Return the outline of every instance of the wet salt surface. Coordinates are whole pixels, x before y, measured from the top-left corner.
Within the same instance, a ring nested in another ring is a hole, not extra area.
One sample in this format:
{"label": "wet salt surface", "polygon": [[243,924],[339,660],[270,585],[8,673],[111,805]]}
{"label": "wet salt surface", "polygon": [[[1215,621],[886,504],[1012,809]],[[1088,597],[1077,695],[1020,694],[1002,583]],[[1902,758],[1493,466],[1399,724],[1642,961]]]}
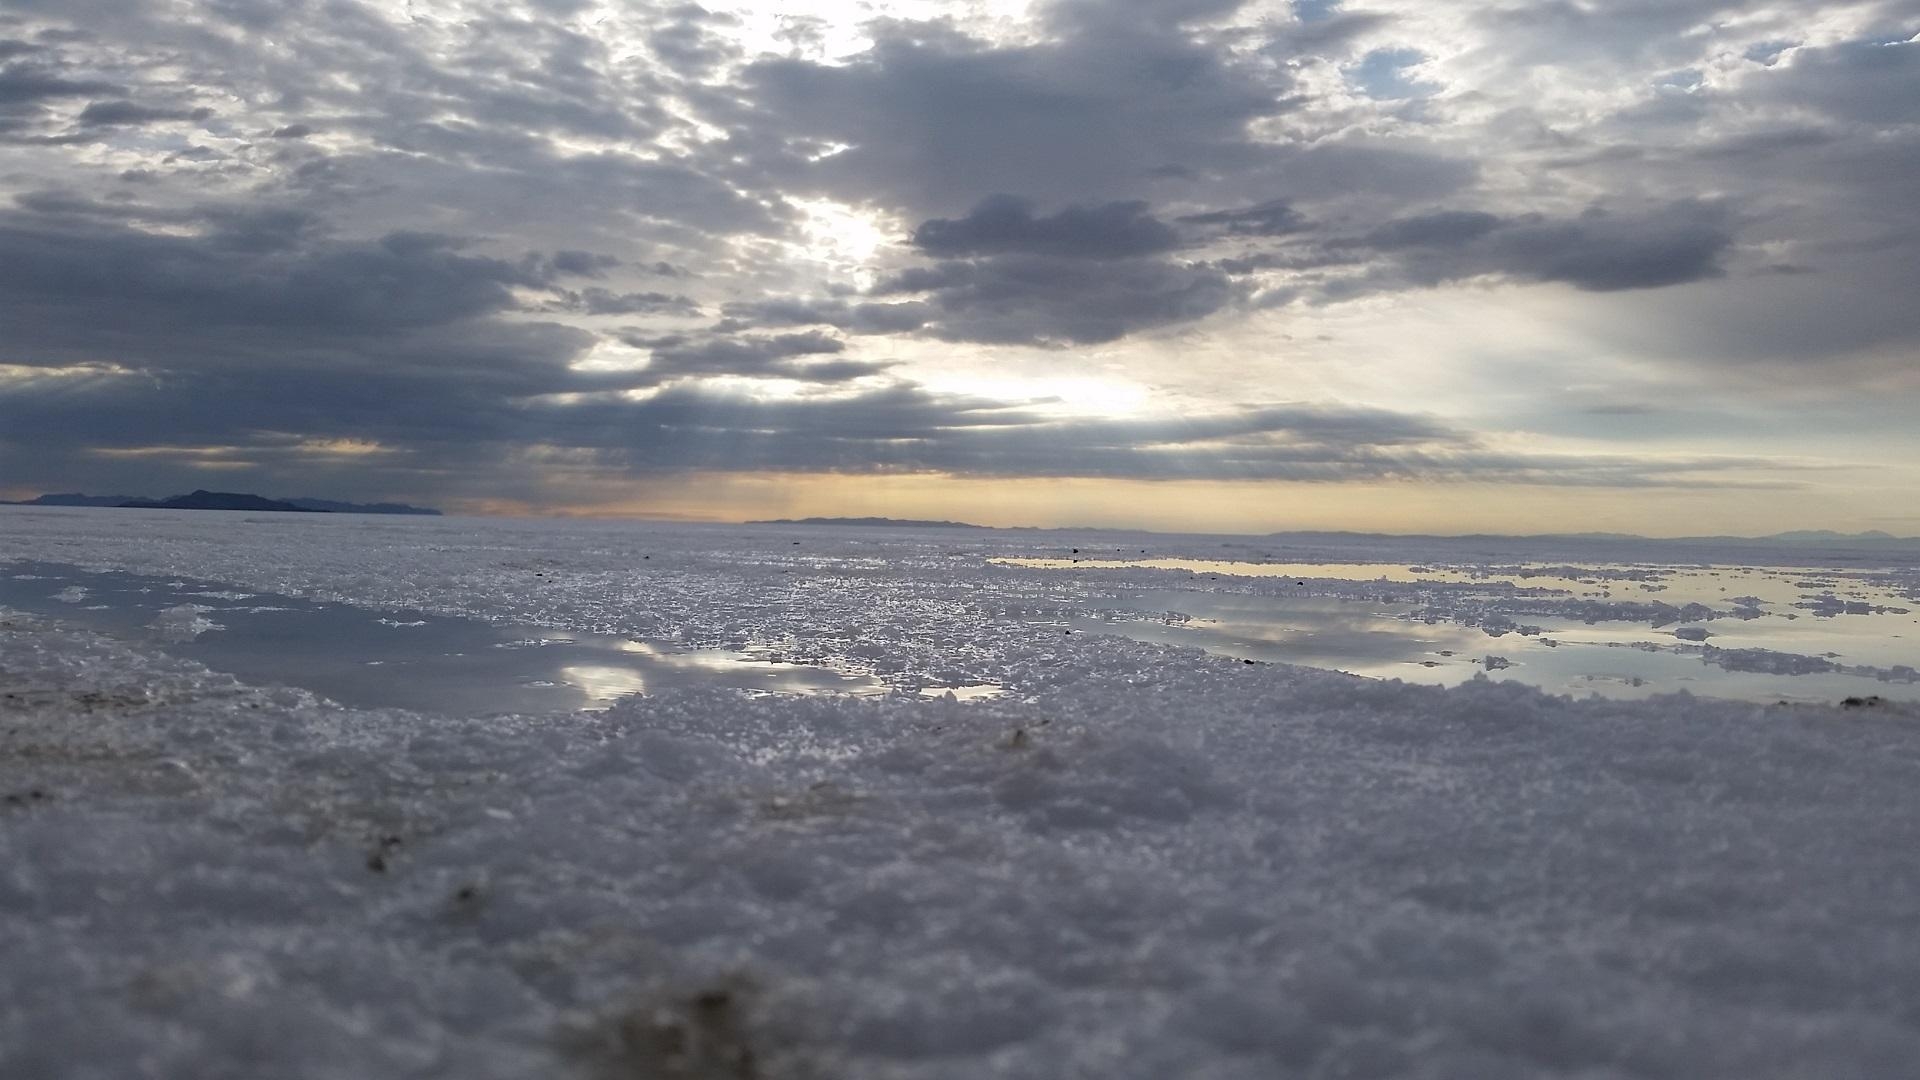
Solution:
{"label": "wet salt surface", "polygon": [[92,572],[64,564],[16,562],[0,570],[0,604],[160,649],[255,683],[301,687],[350,706],[481,716],[604,708],[622,697],[697,685],[722,686],[755,692],[873,694],[886,691],[875,679],[781,661],[764,650],[688,649],[616,635],[567,632],[405,610],[385,610],[220,588],[209,583],[113,571]]}
{"label": "wet salt surface", "polygon": [[[1556,693],[1637,699],[1678,691],[1757,702],[1834,702],[1861,695],[1920,702],[1920,573],[1882,568],[1684,566],[1614,563],[1473,565],[1248,561],[1186,558],[1109,559],[1001,556],[985,562],[1092,586],[999,612],[1028,635],[1067,630],[1198,649],[1238,659],[1319,667],[1372,678],[1451,686],[1476,677],[1518,682]],[[349,705],[482,715],[599,709],[627,696],[697,685],[786,694],[907,692],[966,701],[998,696],[1004,688],[956,669],[939,678],[884,679],[859,645],[814,651],[797,663],[792,646],[747,633],[718,649],[624,633],[558,630],[507,620],[323,602],[178,577],[91,570],[52,562],[16,561],[0,571],[0,603],[164,649],[246,679],[302,687]],[[837,561],[870,572],[884,561],[844,556]]]}
{"label": "wet salt surface", "polygon": [[[752,1076],[767,1080],[1249,1080],[1254,1077],[1599,1080],[1890,1080],[1920,1062],[1920,705],[1755,705],[1674,694],[1645,702],[1548,697],[1509,679],[1530,657],[1454,688],[1371,680],[1136,641],[1122,633],[1258,621],[1269,602],[1361,614],[1346,639],[1319,628],[1331,656],[1353,662],[1382,611],[1442,649],[1451,634],[1507,651],[1545,617],[1597,634],[1750,628],[1710,584],[1707,615],[1676,621],[1624,580],[1684,592],[1677,576],[1618,577],[1545,592],[1490,579],[1435,583],[1243,578],[1139,568],[1076,573],[990,562],[1116,541],[1110,536],[54,510],[0,507],[0,556],[182,581],[110,636],[63,624],[114,612],[86,576],[39,583],[56,616],[0,615],[0,1077],[554,1080]],[[226,675],[161,651],[221,637],[285,597],[355,608],[360,639],[390,643],[449,619],[490,628],[551,627],[697,656],[723,650],[871,677],[897,694],[749,694],[700,682],[623,698],[604,711],[525,716],[363,709]],[[1305,538],[1286,557],[1493,569],[1517,558],[1627,565],[1641,556],[1444,544]],[[1137,537],[1125,552],[1196,558],[1231,549],[1223,538]],[[1794,569],[1771,582],[1786,603],[1829,588],[1845,613],[1849,583]],[[1849,573],[1912,597],[1911,571]],[[1783,633],[1874,617],[1804,612]],[[938,687],[1005,686],[1005,694],[963,703]]]}
{"label": "wet salt surface", "polygon": [[1828,702],[1865,694],[1920,702],[1920,611],[1914,574],[1883,569],[1628,565],[1470,567],[1171,559],[1128,560],[1005,558],[1001,564],[1052,571],[1162,572],[1185,579],[1188,588],[1116,589],[1109,611],[1068,617],[1071,628],[1203,649],[1235,658],[1323,667],[1371,677],[1450,686],[1481,675],[1563,693],[1633,699],[1678,691],[1752,701]]}

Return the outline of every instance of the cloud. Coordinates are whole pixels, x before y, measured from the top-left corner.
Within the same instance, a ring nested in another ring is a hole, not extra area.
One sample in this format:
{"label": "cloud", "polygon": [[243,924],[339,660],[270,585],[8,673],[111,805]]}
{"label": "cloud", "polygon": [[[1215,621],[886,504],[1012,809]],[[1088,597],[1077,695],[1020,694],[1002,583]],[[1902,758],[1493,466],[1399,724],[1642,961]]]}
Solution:
{"label": "cloud", "polygon": [[1280,249],[1220,260],[1216,265],[1232,274],[1281,272],[1305,275],[1322,289],[1322,298],[1336,301],[1412,287],[1432,287],[1470,279],[1493,279],[1519,283],[1561,283],[1592,293],[1654,289],[1723,277],[1722,260],[1734,245],[1733,216],[1725,205],[1687,201],[1631,212],[1618,212],[1596,207],[1568,219],[1536,214],[1504,216],[1484,211],[1440,210],[1394,219],[1357,234],[1291,236]]}
{"label": "cloud", "polygon": [[0,261],[0,320],[11,327],[5,360],[52,373],[109,357],[126,373],[80,381],[17,379],[0,411],[9,436],[43,446],[222,443],[262,429],[376,439],[396,446],[504,435],[513,403],[573,387],[572,362],[595,338],[571,326],[514,319],[517,289],[543,287],[545,277],[534,260],[510,261],[465,253],[465,241],[437,234],[396,232],[374,241],[335,240],[303,214],[253,210],[163,215],[195,226],[192,235],[150,232],[96,216],[0,215],[0,245],[22,257]]}
{"label": "cloud", "polygon": [[187,328],[210,337],[247,328],[324,333],[329,336],[360,337],[442,324],[504,310],[513,305],[511,286],[540,283],[526,267],[503,260],[462,254],[448,237],[396,231],[376,241],[300,244],[291,234],[306,220],[296,215],[286,218],[243,217],[217,224],[210,236],[188,237],[113,227],[56,228],[30,221],[0,219],[0,244],[15,255],[0,262],[0,303],[37,333],[60,334],[67,329],[59,319],[96,329]]}
{"label": "cloud", "polygon": [[605,272],[622,265],[622,261],[615,256],[573,249],[563,249],[554,253],[550,260],[550,264],[556,273],[583,277],[596,278],[603,276]]}
{"label": "cloud", "polygon": [[212,115],[212,110],[205,108],[186,109],[149,106],[127,100],[94,101],[83,109],[78,117],[78,123],[84,126],[135,126],[184,120],[204,120]]}
{"label": "cloud", "polygon": [[1161,253],[1179,246],[1179,235],[1170,227],[1153,216],[1144,201],[1113,202],[1097,206],[1069,206],[1050,215],[1035,216],[1031,202],[1012,195],[998,194],[981,201],[965,216],[958,219],[932,219],[921,224],[912,234],[912,245],[935,258],[1006,254],[1028,254],[1069,258],[1112,259]]}
{"label": "cloud", "polygon": [[591,287],[578,291],[566,290],[559,294],[560,299],[547,310],[570,310],[589,315],[660,315],[691,316],[698,315],[702,309],[695,301],[683,295],[655,292],[616,292],[600,287]]}
{"label": "cloud", "polygon": [[[1463,481],[1627,487],[1740,485],[1739,472],[1780,463],[1737,457],[1642,458],[1629,455],[1552,455],[1495,451],[1435,419],[1384,410],[1296,403],[1243,407],[1170,419],[1062,419],[1023,405],[929,392],[900,382],[838,395],[771,399],[695,384],[672,385],[640,401],[602,395],[567,403],[537,398],[495,410],[430,410],[423,426],[369,416],[347,426],[337,408],[308,413],[279,408],[305,387],[249,383],[161,382],[106,376],[79,387],[49,388],[53,380],[0,382],[0,411],[36,419],[0,438],[0,462],[19,476],[83,475],[102,460],[94,445],[59,436],[147,406],[149,419],[114,442],[129,451],[110,460],[162,465],[211,460],[257,486],[288,491],[338,479],[341,458],[324,450],[346,438],[384,451],[361,469],[387,478],[388,489],[446,490],[446,474],[471,476],[476,461],[497,469],[493,486],[455,480],[465,491],[495,495],[517,479],[506,465],[529,447],[608,476],[707,470],[866,474],[906,472],[998,477],[1169,478],[1333,483],[1382,480]],[[243,403],[274,426],[234,435],[211,388],[263,395]]]}
{"label": "cloud", "polygon": [[[1321,298],[1335,301],[1408,287],[1429,287],[1475,278],[1566,284],[1592,293],[1657,288],[1724,276],[1721,259],[1733,245],[1732,216],[1724,205],[1686,201],[1629,214],[1593,208],[1571,219],[1445,209],[1391,220],[1358,235],[1336,235],[1314,228],[1284,201],[1184,215],[1181,224],[1223,237],[1282,241],[1283,249],[1193,264],[1152,256],[1184,241],[1138,202],[1036,216],[1024,200],[995,196],[961,219],[934,219],[915,229],[914,246],[929,254],[958,256],[927,266],[905,268],[877,281],[869,293],[880,302],[790,299],[729,304],[724,313],[739,326],[828,325],[861,335],[917,331],[946,341],[1044,345],[1100,344],[1157,328],[1198,321],[1249,298],[1250,289],[1233,277],[1252,273],[1337,271],[1319,283]],[[1265,303],[1299,294],[1299,289],[1267,290]]]}
{"label": "cloud", "polygon": [[[755,60],[742,71],[746,109],[730,119],[741,131],[729,148],[770,181],[858,201],[872,200],[923,217],[958,211],[995,192],[1012,192],[1045,204],[1090,204],[1133,199],[1157,171],[1173,168],[1192,173],[1239,167],[1268,155],[1246,138],[1249,123],[1283,112],[1287,76],[1142,21],[1140,5],[1080,5],[1055,11],[1062,32],[1049,40],[1029,45],[992,45],[928,23],[877,24],[871,49],[837,65],[788,58]],[[817,146],[843,144],[844,151],[820,158]]]}
{"label": "cloud", "polygon": [[[1699,45],[1686,36],[1691,28],[1712,23],[1750,5],[1741,0],[1626,0],[1601,8],[1566,0],[1522,0],[1474,8],[1466,19],[1487,52],[1497,51],[1507,62],[1531,66],[1573,64],[1635,69],[1649,67],[1669,70],[1684,63]],[[1793,5],[1805,11],[1809,5]]]}
{"label": "cloud", "polygon": [[[1516,325],[1551,319],[1571,352],[1735,394],[1814,389],[1871,403],[1906,376],[1920,330],[1912,304],[1920,215],[1908,194],[1920,157],[1912,17],[1901,3],[1504,0],[1500,5],[1167,3],[1071,0],[992,20],[963,5],[911,20],[882,5],[859,19],[793,19],[769,39],[758,22],[680,4],[465,6],[288,5],[235,0],[18,0],[0,22],[0,363],[42,374],[6,377],[0,436],[82,467],[88,446],[244,446],[288,468],[292,451],[257,432],[375,440],[392,449],[379,467],[482,475],[550,445],[594,455],[613,470],[720,461],[739,468],[960,469],[996,475],[1546,477],[1565,483],[1724,482],[1755,455],[1565,460],[1497,453],[1455,424],[1363,403],[1399,400],[1392,348],[1288,346],[1286,362],[1350,364],[1355,403],[1276,412],[1232,407],[1245,388],[1219,371],[1321,321],[1368,319],[1377,343],[1426,332],[1409,312],[1444,308],[1480,285],[1555,286],[1511,294]],[[1035,404],[932,395],[913,382],[950,358],[977,369],[1094,363],[1195,405],[1184,434],[1160,421],[1068,422]],[[1493,328],[1469,326],[1443,346],[1461,371],[1486,371],[1509,346]],[[1567,435],[1553,390],[1515,391],[1504,424]]]}
{"label": "cloud", "polygon": [[[863,301],[840,298],[784,298],[728,303],[723,309],[729,327],[827,325],[856,334],[921,333],[945,341],[1037,345],[1098,344],[1150,329],[1200,320],[1240,299],[1246,291],[1214,267],[1163,257],[1185,241],[1139,201],[1067,207],[1050,214],[1036,214],[1030,201],[999,194],[982,201],[960,219],[929,219],[912,232],[912,246],[940,262],[903,268],[876,281]],[[1258,207],[1249,213],[1272,219],[1279,211]]]}
{"label": "cloud", "polygon": [[1098,36],[1113,32],[1116,26],[1137,26],[1163,33],[1176,33],[1196,23],[1209,23],[1229,17],[1245,5],[1246,0],[1167,0],[1145,7],[1127,0],[1053,0],[1041,6],[1041,16],[1050,26],[1069,32],[1078,32]]}
{"label": "cloud", "polygon": [[649,367],[635,374],[636,385],[651,385],[675,378],[694,376],[714,376],[803,378],[811,374],[814,381],[835,382],[875,373],[883,368],[869,363],[849,362],[828,366],[803,364],[798,358],[844,353],[847,345],[836,337],[815,331],[753,338],[726,338],[696,342],[670,340],[653,345]]}
{"label": "cloud", "polygon": [[943,340],[994,343],[1053,344],[1099,344],[1141,331],[1199,320],[1226,307],[1245,292],[1225,274],[1206,266],[1161,259],[1106,261],[1027,255],[1008,255],[989,259],[944,262],[931,267],[905,270],[875,284],[875,296],[918,296],[929,312],[924,331]]}
{"label": "cloud", "polygon": [[1920,119],[1920,42],[1910,34],[1904,39],[1850,41],[1823,47],[1791,48],[1782,62],[1754,79],[1754,90],[1772,102],[1785,107],[1812,107],[1838,120],[1881,126],[1914,126]]}
{"label": "cloud", "polygon": [[1622,215],[1595,209],[1573,220],[1555,221],[1532,217],[1510,220],[1479,212],[1443,212],[1391,222],[1358,241],[1360,245],[1397,256],[1397,273],[1412,281],[1430,284],[1490,274],[1517,280],[1566,283],[1590,292],[1656,288],[1723,276],[1720,259],[1734,241],[1726,208],[1708,203],[1682,202],[1639,215]]}
{"label": "cloud", "polygon": [[655,57],[674,71],[691,76],[705,75],[726,62],[740,58],[742,49],[726,35],[739,22],[733,16],[708,11],[698,5],[689,3],[672,7],[665,18],[653,28],[647,38],[649,48]]}
{"label": "cloud", "polygon": [[1285,200],[1271,200],[1257,205],[1235,209],[1210,211],[1185,215],[1178,220],[1183,224],[1220,229],[1235,235],[1268,236],[1286,235],[1308,227],[1304,216]]}
{"label": "cloud", "polygon": [[778,327],[812,325],[826,325],[858,334],[889,334],[918,330],[932,319],[935,309],[921,301],[883,302],[852,302],[836,298],[813,299],[790,298],[729,302],[722,310],[727,319],[741,326]]}
{"label": "cloud", "polygon": [[98,80],[73,80],[23,63],[0,68],[0,108],[52,99],[89,96],[94,94],[119,92],[122,88],[112,83]]}
{"label": "cloud", "polygon": [[1268,46],[1268,51],[1276,55],[1290,57],[1339,55],[1348,51],[1356,40],[1392,27],[1393,15],[1375,11],[1341,11],[1323,3],[1310,4],[1295,2],[1298,22],[1283,29]]}
{"label": "cloud", "polygon": [[1639,220],[1600,215],[1567,223],[1518,225],[1493,245],[1493,265],[1510,276],[1571,284],[1580,289],[1599,291],[1657,288],[1724,276],[1719,260],[1734,242],[1723,210],[1701,204],[1685,204]]}
{"label": "cloud", "polygon": [[1437,211],[1391,222],[1370,232],[1364,240],[1365,245],[1381,250],[1399,250],[1411,248],[1448,248],[1474,243],[1507,223],[1497,215],[1476,211]]}

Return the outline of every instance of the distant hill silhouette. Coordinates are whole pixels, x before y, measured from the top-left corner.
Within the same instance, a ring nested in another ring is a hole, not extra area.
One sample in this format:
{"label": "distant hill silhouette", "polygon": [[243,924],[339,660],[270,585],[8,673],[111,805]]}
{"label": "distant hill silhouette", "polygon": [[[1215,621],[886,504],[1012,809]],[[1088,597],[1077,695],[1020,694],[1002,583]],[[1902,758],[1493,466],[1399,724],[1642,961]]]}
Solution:
{"label": "distant hill silhouette", "polygon": [[408,504],[384,502],[367,504],[311,498],[292,498],[285,501],[300,509],[338,513],[382,514],[432,516],[441,516],[441,510],[414,506]]}
{"label": "distant hill silhouette", "polygon": [[162,500],[132,500],[119,505],[123,508],[202,510],[229,510],[267,512],[323,513],[328,511],[306,509],[289,502],[269,499],[253,494],[197,490],[189,494],[176,496]]}
{"label": "distant hill silhouette", "polygon": [[91,496],[80,493],[59,493],[45,494],[9,505],[79,507],[220,510],[239,510],[261,512],[306,512],[383,514],[439,516],[440,510],[397,503],[376,503],[366,504],[311,498],[276,500],[249,493],[234,493],[197,490],[189,494],[157,499],[123,495]]}
{"label": "distant hill silhouette", "polygon": [[139,497],[125,495],[91,496],[79,493],[54,493],[40,495],[33,499],[10,504],[17,505],[78,507],[117,507],[131,501],[139,501]]}

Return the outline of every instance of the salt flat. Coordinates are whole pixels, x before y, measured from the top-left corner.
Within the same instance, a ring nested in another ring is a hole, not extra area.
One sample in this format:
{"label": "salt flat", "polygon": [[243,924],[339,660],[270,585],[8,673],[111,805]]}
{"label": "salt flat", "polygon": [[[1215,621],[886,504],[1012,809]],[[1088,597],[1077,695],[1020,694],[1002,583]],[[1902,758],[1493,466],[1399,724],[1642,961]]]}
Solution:
{"label": "salt flat", "polygon": [[[266,595],[385,613],[648,642],[665,656],[716,650],[839,674],[885,693],[766,693],[687,678],[581,710],[348,707],[288,678],[245,680],[196,662],[167,640],[86,627],[84,594],[0,627],[0,1076],[33,1077],[1862,1077],[1920,1076],[1920,711],[1899,701],[1773,705],[1685,696],[1573,699],[1483,677],[1449,687],[1361,678],[1129,637],[1123,593],[1170,588],[1244,599],[1259,585],[1179,579],[1152,567],[1076,573],[992,561],[1102,554],[1221,559],[1219,538],[72,511],[6,510],[0,518],[0,558],[191,582],[212,609]],[[1567,553],[1423,551],[1416,542],[1372,561],[1564,559]],[[1862,564],[1846,570],[1895,600],[1912,588],[1911,568]],[[950,700],[940,688],[984,686],[999,694]],[[1538,605],[1623,600],[1509,595]]]}

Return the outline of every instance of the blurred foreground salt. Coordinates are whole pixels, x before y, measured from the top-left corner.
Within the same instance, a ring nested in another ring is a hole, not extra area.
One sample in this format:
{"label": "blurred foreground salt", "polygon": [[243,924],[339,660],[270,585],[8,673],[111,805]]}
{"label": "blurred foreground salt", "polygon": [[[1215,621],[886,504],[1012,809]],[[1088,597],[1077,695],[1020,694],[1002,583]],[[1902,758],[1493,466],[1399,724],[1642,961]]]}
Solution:
{"label": "blurred foreground salt", "polygon": [[[854,536],[457,522],[254,522],[128,512],[8,519],[0,555],[193,578],[258,592],[720,648],[775,647],[799,662],[861,663],[892,695],[759,696],[698,684],[624,701],[604,712],[485,717],[344,707],[298,689],[252,687],[161,651],[25,615],[0,622],[0,1077],[314,1077],[1905,1077],[1920,1060],[1920,719],[1902,703],[1767,707],[1690,698],[1570,701],[1483,679],[1449,690],[1255,663],[1034,622],[1037,608],[1070,618],[1088,588],[1033,569],[991,567],[977,537]],[[981,685],[1006,691],[970,702],[919,691]]]}

